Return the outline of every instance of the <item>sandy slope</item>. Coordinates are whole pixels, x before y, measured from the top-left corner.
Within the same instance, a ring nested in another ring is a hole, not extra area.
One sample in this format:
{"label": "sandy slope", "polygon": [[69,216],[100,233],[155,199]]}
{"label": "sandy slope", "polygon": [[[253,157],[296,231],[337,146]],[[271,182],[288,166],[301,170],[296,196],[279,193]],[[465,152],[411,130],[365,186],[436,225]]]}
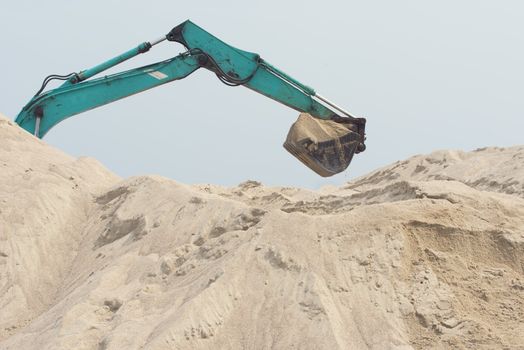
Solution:
{"label": "sandy slope", "polygon": [[330,349],[493,348],[524,349],[524,148],[488,149],[467,153],[442,151],[396,163],[343,186],[315,191],[292,188],[269,188],[251,180],[231,189],[211,185],[189,186],[161,177],[137,177],[121,181],[91,159],[74,159],[51,148],[0,117],[0,349]]}

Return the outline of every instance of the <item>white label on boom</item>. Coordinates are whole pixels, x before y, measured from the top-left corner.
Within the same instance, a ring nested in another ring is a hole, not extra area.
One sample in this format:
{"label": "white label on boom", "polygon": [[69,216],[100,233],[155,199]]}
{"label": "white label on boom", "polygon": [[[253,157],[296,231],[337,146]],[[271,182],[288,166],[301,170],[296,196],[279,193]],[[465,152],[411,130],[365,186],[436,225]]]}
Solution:
{"label": "white label on boom", "polygon": [[149,75],[159,80],[160,80],[164,79],[168,77],[167,75],[161,72],[157,71],[151,71],[153,72],[148,72]]}

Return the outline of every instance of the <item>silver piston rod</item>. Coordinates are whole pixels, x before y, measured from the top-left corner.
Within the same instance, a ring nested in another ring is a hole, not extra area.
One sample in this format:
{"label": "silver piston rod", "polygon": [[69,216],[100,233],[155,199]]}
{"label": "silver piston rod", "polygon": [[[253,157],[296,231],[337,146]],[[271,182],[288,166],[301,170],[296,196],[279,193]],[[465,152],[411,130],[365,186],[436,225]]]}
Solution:
{"label": "silver piston rod", "polygon": [[314,97],[315,97],[322,101],[326,104],[336,109],[344,114],[349,117],[355,119],[357,119],[358,118],[352,115],[348,112],[339,106],[325,98],[318,94],[315,94]]}

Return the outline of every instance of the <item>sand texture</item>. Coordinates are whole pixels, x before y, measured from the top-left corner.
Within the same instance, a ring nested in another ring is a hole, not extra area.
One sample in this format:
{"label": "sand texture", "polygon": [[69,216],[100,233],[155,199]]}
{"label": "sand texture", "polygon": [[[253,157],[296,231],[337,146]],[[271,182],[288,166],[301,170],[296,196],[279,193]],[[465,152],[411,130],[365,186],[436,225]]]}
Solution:
{"label": "sand texture", "polygon": [[318,191],[294,188],[266,187],[252,180],[231,188],[209,185],[186,185],[160,176],[144,176],[121,180],[93,159],[70,157],[26,133],[8,120],[0,116],[0,349],[434,349],[524,349],[524,147],[488,148],[471,152],[441,151],[395,163],[337,188],[329,186]]}

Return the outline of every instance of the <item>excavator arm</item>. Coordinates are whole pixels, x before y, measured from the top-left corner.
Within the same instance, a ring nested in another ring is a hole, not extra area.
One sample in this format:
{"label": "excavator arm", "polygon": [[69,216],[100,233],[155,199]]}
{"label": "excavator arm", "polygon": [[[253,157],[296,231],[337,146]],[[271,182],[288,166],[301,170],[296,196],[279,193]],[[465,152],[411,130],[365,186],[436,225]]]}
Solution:
{"label": "excavator arm", "polygon": [[[58,88],[49,91],[43,94],[35,96],[16,118],[16,122],[22,127],[36,136],[42,138],[50,129],[63,120],[75,115],[172,81],[184,78],[199,68],[198,55],[183,54],[165,61],[96,79],[88,80],[76,83],[68,81]],[[72,77],[76,79],[77,75]]]}
{"label": "excavator arm", "polygon": [[[322,176],[330,176],[346,169],[354,154],[364,150],[365,130],[365,119],[354,117],[328,100],[320,96],[311,88],[297,81],[261,58],[258,54],[237,49],[223,42],[190,21],[186,21],[177,26],[166,35],[156,40],[144,43],[120,55],[90,69],[64,76],[52,75],[46,78],[41,88],[22,110],[15,120],[21,127],[38,137],[43,137],[50,129],[63,120],[72,116],[103,105],[175,80],[183,79],[199,68],[205,68],[213,72],[226,85],[247,87],[303,113],[293,126],[283,146],[305,164]],[[167,60],[142,67],[98,78],[90,78],[118,64],[135,56],[148,51],[155,45],[166,40],[177,42],[185,46],[186,52]],[[57,88],[44,92],[47,83],[53,79],[67,80]]]}

